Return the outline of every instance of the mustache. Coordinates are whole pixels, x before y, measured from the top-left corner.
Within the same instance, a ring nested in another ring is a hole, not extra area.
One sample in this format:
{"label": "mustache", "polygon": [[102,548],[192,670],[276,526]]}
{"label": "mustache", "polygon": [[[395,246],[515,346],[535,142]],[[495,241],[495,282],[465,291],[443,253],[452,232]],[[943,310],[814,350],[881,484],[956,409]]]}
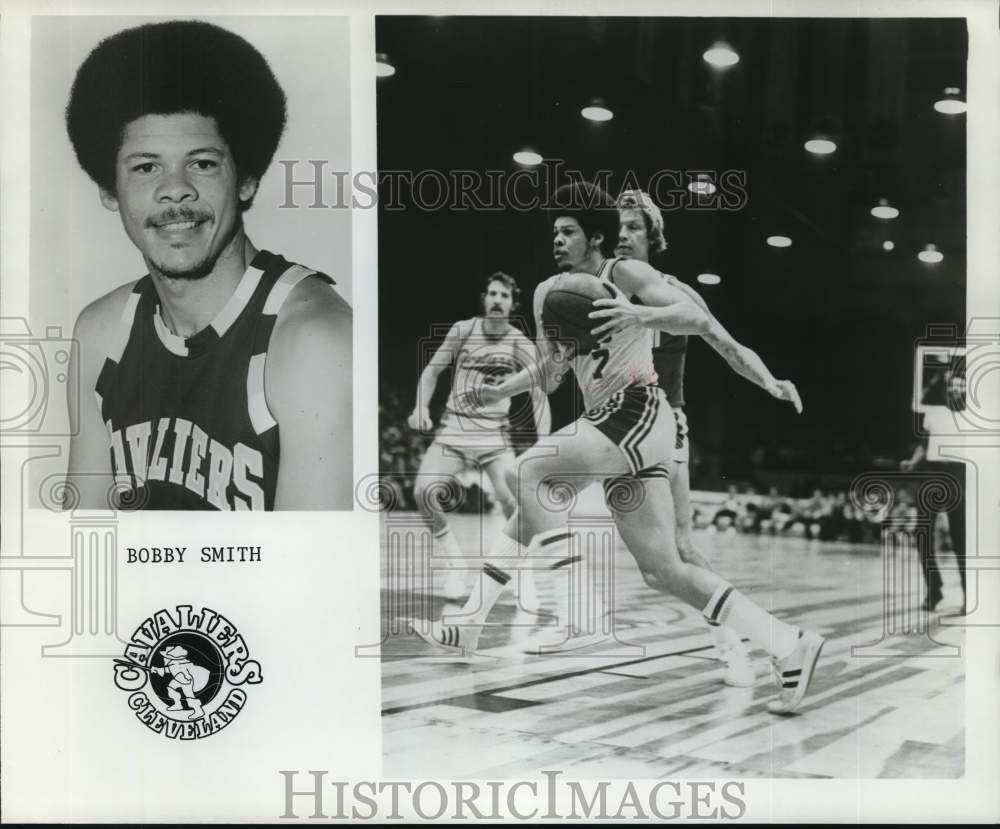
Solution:
{"label": "mustache", "polygon": [[188,207],[182,207],[178,208],[170,208],[157,215],[148,217],[145,222],[145,227],[158,227],[163,225],[181,222],[201,222],[206,221],[212,217],[208,214],[201,211],[196,211]]}

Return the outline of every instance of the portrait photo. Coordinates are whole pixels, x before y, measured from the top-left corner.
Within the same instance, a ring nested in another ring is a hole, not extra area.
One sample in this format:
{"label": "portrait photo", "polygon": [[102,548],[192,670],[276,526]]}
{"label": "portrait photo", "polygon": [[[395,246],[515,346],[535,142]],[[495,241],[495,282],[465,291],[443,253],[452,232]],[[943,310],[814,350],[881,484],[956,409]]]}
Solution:
{"label": "portrait photo", "polygon": [[63,452],[32,472],[47,477],[60,465],[68,472],[62,497],[66,507],[113,505],[123,509],[346,510],[352,505],[352,295],[350,210],[333,196],[334,172],[350,169],[349,30],[346,18],[246,17],[177,20],[95,16],[33,18],[31,52],[30,334],[68,344],[65,371],[51,372],[46,430],[58,435]]}

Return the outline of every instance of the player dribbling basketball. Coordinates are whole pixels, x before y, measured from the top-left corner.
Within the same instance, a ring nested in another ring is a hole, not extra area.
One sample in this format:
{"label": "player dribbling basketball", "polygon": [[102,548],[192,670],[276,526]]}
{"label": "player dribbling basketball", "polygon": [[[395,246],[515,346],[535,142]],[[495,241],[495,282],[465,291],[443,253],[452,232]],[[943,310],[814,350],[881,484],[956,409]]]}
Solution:
{"label": "player dribbling basketball", "polygon": [[[671,593],[702,612],[708,621],[728,624],[741,635],[747,635],[770,654],[781,682],[780,697],[768,705],[773,713],[786,713],[797,707],[804,697],[824,640],[819,635],[782,622],[760,608],[714,572],[684,562],[678,553],[669,475],[675,444],[676,422],[662,390],[656,384],[650,333],[655,330],[732,339],[716,320],[647,264],[632,260],[606,260],[601,248],[616,235],[618,214],[606,193],[582,182],[557,191],[553,201],[553,253],[559,270],[590,273],[614,286],[617,296],[595,312],[610,340],[586,356],[568,353],[545,336],[540,315],[552,277],[536,289],[534,303],[541,366],[523,371],[498,386],[483,387],[480,394],[484,405],[527,390],[539,376],[547,392],[563,379],[565,360],[571,362],[589,411],[584,416],[526,452],[518,462],[517,510],[489,556],[497,561],[536,552],[557,560],[570,560],[572,532],[546,504],[552,502],[550,488],[570,480],[581,490],[590,480],[619,479],[619,484],[638,488],[640,497],[630,500],[637,508],[615,514],[619,533],[651,586]],[[487,616],[512,575],[493,562],[485,564],[478,586],[463,609],[464,625],[433,624],[430,633],[417,632],[431,643],[464,655],[475,650]]]}

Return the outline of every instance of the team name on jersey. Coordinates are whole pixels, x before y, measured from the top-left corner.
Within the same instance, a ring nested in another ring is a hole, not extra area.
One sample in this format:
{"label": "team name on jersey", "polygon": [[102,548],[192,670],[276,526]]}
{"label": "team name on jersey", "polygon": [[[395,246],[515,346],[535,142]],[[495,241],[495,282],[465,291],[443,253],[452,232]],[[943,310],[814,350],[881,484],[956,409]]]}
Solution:
{"label": "team name on jersey", "polygon": [[481,354],[463,349],[459,357],[458,364],[459,370],[476,372],[482,375],[485,382],[498,384],[517,371],[518,367],[516,361],[508,354]]}
{"label": "team name on jersey", "polygon": [[231,449],[210,436],[195,423],[180,417],[159,419],[154,428],[152,420],[116,429],[108,422],[116,478],[129,478],[129,467],[137,488],[150,481],[162,481],[185,487],[219,510],[265,509],[265,495],[259,483],[263,476],[264,464],[261,452],[239,442]]}

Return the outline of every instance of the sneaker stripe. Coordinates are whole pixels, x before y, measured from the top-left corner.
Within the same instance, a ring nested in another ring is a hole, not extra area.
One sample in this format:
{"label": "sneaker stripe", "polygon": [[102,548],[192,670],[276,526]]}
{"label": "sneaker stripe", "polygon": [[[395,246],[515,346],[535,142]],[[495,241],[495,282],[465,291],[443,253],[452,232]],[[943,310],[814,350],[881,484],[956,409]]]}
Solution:
{"label": "sneaker stripe", "polygon": [[580,562],[584,558],[580,555],[575,555],[560,560],[550,566],[550,570],[554,570]]}
{"label": "sneaker stripe", "polygon": [[540,542],[540,547],[543,547],[566,540],[571,538],[572,534],[570,531],[569,531],[551,536],[545,539]]}
{"label": "sneaker stripe", "polygon": [[511,575],[491,564],[485,564],[482,569],[483,573],[502,585],[508,584],[511,578]]}
{"label": "sneaker stripe", "polygon": [[801,676],[802,670],[800,669],[793,669],[782,672],[782,676],[786,677]]}

